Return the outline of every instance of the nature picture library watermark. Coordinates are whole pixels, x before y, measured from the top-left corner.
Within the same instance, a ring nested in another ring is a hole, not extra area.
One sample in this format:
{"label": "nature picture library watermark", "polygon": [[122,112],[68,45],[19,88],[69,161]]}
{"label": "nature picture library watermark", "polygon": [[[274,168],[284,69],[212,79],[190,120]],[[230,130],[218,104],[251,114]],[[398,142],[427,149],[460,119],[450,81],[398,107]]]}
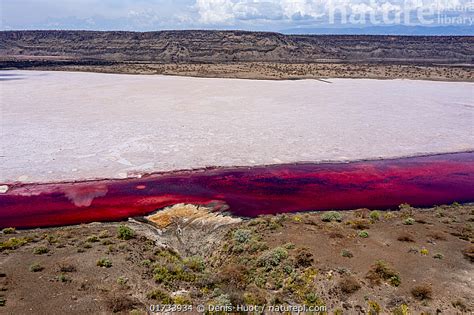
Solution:
{"label": "nature picture library watermark", "polygon": [[326,13],[329,24],[356,24],[387,25],[406,25],[445,26],[449,25],[456,26],[472,26],[474,23],[474,0],[469,1],[455,0],[439,0],[435,1],[419,0],[407,0],[401,1],[397,0],[377,1],[379,0],[356,1],[328,0],[326,4]]}

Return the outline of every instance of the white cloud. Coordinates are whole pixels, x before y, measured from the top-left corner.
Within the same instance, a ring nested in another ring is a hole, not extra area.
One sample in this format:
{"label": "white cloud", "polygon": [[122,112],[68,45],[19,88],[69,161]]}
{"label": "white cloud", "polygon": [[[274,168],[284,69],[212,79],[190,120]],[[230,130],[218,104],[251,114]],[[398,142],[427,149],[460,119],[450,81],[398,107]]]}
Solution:
{"label": "white cloud", "polygon": [[235,18],[234,5],[233,1],[229,0],[196,0],[196,6],[198,10],[200,18],[200,22],[205,24],[209,24],[226,23],[231,21]]}
{"label": "white cloud", "polygon": [[[400,23],[392,18],[398,14],[412,15],[417,10],[425,10],[423,14],[435,16],[438,9],[452,17],[470,17],[474,22],[474,0],[60,0],[0,0],[3,26],[7,28],[20,29],[62,28],[67,29],[106,29],[144,30],[197,28],[229,28],[273,30],[311,25],[329,25],[332,17],[337,24],[344,20],[351,21],[348,16],[357,16],[363,22],[379,16],[390,16],[394,24]],[[334,12],[338,15],[335,19]]]}
{"label": "white cloud", "polygon": [[278,19],[291,21],[304,18],[317,20],[327,16],[332,12],[343,12],[347,14],[368,15],[380,15],[392,13],[404,13],[420,11],[436,13],[436,12],[446,10],[461,10],[473,4],[472,0],[197,0],[196,5],[199,15],[200,22],[207,24],[232,23],[241,20],[255,19],[264,20],[273,20]]}

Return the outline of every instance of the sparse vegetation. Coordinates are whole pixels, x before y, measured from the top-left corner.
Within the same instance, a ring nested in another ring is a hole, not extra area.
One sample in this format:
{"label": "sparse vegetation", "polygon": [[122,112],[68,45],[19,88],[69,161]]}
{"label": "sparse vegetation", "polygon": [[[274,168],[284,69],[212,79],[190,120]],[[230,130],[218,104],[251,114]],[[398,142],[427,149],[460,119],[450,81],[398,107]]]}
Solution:
{"label": "sparse vegetation", "polygon": [[312,265],[314,261],[313,254],[306,248],[300,248],[299,250],[298,248],[295,258],[295,266],[298,267],[302,267],[304,268],[308,267]]}
{"label": "sparse vegetation", "polygon": [[362,238],[367,238],[369,237],[369,233],[367,231],[363,230],[358,232],[358,236]]}
{"label": "sparse vegetation", "polygon": [[121,286],[126,286],[126,285],[129,280],[128,278],[124,276],[121,276],[117,278],[117,284]]}
{"label": "sparse vegetation", "polygon": [[415,299],[416,298],[418,300],[427,300],[432,298],[432,289],[430,285],[426,284],[422,284],[416,286],[411,289],[411,293]]}
{"label": "sparse vegetation", "polygon": [[368,311],[369,315],[376,315],[380,314],[381,310],[381,308],[379,304],[375,301],[368,301]]}
{"label": "sparse vegetation", "polygon": [[324,213],[321,217],[322,221],[327,222],[341,222],[343,218],[341,213],[340,213],[336,211],[331,211]]}
{"label": "sparse vegetation", "polygon": [[395,315],[408,315],[410,314],[408,308],[409,307],[405,304],[402,304],[393,310],[392,314]]}
{"label": "sparse vegetation", "polygon": [[3,234],[14,234],[16,233],[16,229],[12,227],[8,227],[10,228],[4,228],[2,231]]}
{"label": "sparse vegetation", "polygon": [[64,274],[61,274],[57,277],[58,281],[59,281],[64,283],[73,281],[70,278]]}
{"label": "sparse vegetation", "polygon": [[[454,212],[446,206],[446,217],[457,216],[459,222],[446,226],[436,220],[433,211],[411,209],[406,214],[433,224],[435,228],[419,225],[404,232],[401,224],[406,217],[397,212],[397,219],[371,224],[371,212],[366,209],[344,213],[345,224],[322,224],[320,212],[297,214],[301,221],[293,221],[294,215],[278,216],[263,216],[237,223],[214,234],[198,234],[214,237],[212,246],[190,233],[204,233],[199,229],[191,229],[182,224],[183,232],[178,240],[172,226],[159,237],[167,241],[164,248],[146,238],[142,230],[137,229],[132,239],[120,241],[114,236],[101,237],[103,231],[115,231],[119,224],[110,223],[37,231],[19,230],[14,237],[26,240],[28,245],[13,252],[5,251],[1,255],[21,266],[21,270],[10,264],[0,266],[0,293],[7,296],[9,306],[19,305],[9,296],[13,284],[23,288],[24,296],[37,302],[37,297],[30,295],[29,290],[38,290],[38,281],[29,280],[56,281],[50,287],[60,287],[66,294],[55,297],[66,303],[83,303],[100,294],[101,298],[91,306],[93,313],[103,311],[111,313],[115,309],[128,314],[140,314],[144,304],[212,304],[225,303],[253,305],[281,304],[331,305],[331,311],[373,314],[380,313],[407,315],[410,302],[410,313],[419,311],[432,312],[438,308],[450,312],[469,313],[470,305],[465,300],[466,292],[450,283],[445,273],[446,265],[456,271],[467,266],[459,251],[464,245],[467,253],[472,245],[450,235],[466,225],[466,219],[471,213],[462,206]],[[446,284],[447,290],[425,291],[426,273],[407,273],[407,269],[430,267],[430,282]],[[359,231],[352,229],[354,219],[369,225],[372,241],[357,239]],[[45,257],[37,257],[38,263],[32,263],[34,249],[43,246],[54,252]],[[115,245],[102,246],[86,240],[95,236],[102,241],[111,240]],[[111,302],[121,298],[129,299],[114,309]],[[285,227],[275,231],[271,226],[272,219]],[[74,250],[94,245],[82,255],[76,254]],[[16,279],[18,274],[32,285],[27,290],[23,278]],[[0,234],[2,243],[8,241],[9,235]],[[339,303],[351,303],[353,308],[347,309]],[[99,267],[114,266],[106,271],[95,266],[95,261]],[[425,249],[429,249],[426,257],[420,257]],[[48,245],[48,237],[57,243]],[[372,254],[382,259],[374,262]],[[446,243],[438,244],[438,238],[442,238]],[[403,288],[389,288],[401,285],[402,280]],[[52,293],[46,285],[44,291]]]}
{"label": "sparse vegetation", "polygon": [[116,313],[120,312],[129,314],[132,310],[133,311],[138,304],[138,302],[130,297],[125,295],[115,295],[111,297],[106,301],[109,310],[114,313]]}
{"label": "sparse vegetation", "polygon": [[40,255],[45,254],[49,252],[49,249],[47,247],[43,246],[38,246],[40,247],[36,247],[33,251],[34,254],[36,255]]}
{"label": "sparse vegetation", "polygon": [[93,236],[90,236],[86,238],[86,242],[91,243],[99,242],[99,237],[95,235],[91,235]]}
{"label": "sparse vegetation", "polygon": [[190,282],[195,280],[197,276],[190,271],[186,270],[180,261],[173,263],[169,263],[165,265],[161,265],[157,264],[153,271],[155,281],[162,284],[166,286],[172,286],[180,282]]}
{"label": "sparse vegetation", "polygon": [[195,272],[201,272],[205,270],[205,263],[201,256],[193,256],[192,257],[186,258],[183,261],[184,265],[190,269]]}
{"label": "sparse vegetation", "polygon": [[415,223],[415,219],[414,219],[410,217],[409,217],[407,218],[403,221],[404,226],[405,225],[413,225]]}
{"label": "sparse vegetation", "polygon": [[468,307],[466,305],[461,299],[457,299],[451,303],[453,307],[454,307],[462,312],[466,312],[468,311]]}
{"label": "sparse vegetation", "polygon": [[234,241],[238,243],[245,243],[249,241],[251,237],[252,233],[250,230],[244,229],[237,229],[239,230],[235,230],[233,234]]}
{"label": "sparse vegetation", "polygon": [[410,205],[407,203],[403,203],[399,205],[399,210],[404,211],[408,211],[412,209]]}
{"label": "sparse vegetation", "polygon": [[13,250],[18,248],[24,245],[28,242],[25,238],[17,238],[13,237],[4,242],[0,242],[0,251],[7,250],[5,249]]}
{"label": "sparse vegetation", "polygon": [[107,258],[102,258],[98,260],[96,264],[97,264],[97,266],[101,267],[108,268],[112,267],[112,262]]}
{"label": "sparse vegetation", "polygon": [[262,267],[264,267],[265,270],[269,271],[280,264],[282,261],[288,257],[288,253],[287,250],[282,247],[277,247],[264,253],[258,258],[258,265]]}
{"label": "sparse vegetation", "polygon": [[380,212],[376,210],[369,212],[369,217],[373,222],[378,221],[380,220],[381,216]]}
{"label": "sparse vegetation", "polygon": [[69,262],[65,261],[59,263],[59,271],[63,273],[68,273],[75,272],[77,271],[76,266]]}
{"label": "sparse vegetation", "polygon": [[31,265],[29,269],[32,272],[39,272],[43,270],[44,269],[39,263],[35,263]]}
{"label": "sparse vegetation", "polygon": [[341,256],[344,257],[348,258],[352,258],[353,256],[352,252],[346,249],[343,249],[341,252]]}
{"label": "sparse vegetation", "polygon": [[167,305],[171,305],[173,302],[173,300],[170,295],[166,292],[160,289],[155,289],[147,294],[147,298],[155,301],[160,304]]}
{"label": "sparse vegetation", "polygon": [[107,238],[111,235],[110,234],[108,230],[103,230],[99,233],[98,237],[102,239]]}
{"label": "sparse vegetation", "polygon": [[118,228],[118,238],[124,240],[128,240],[133,238],[135,234],[133,230],[130,228],[124,225],[120,225]]}
{"label": "sparse vegetation", "polygon": [[369,227],[369,221],[365,219],[362,219],[358,220],[349,221],[345,224],[349,224],[353,229],[359,230],[368,229]]}
{"label": "sparse vegetation", "polygon": [[347,294],[351,294],[355,292],[361,288],[361,287],[358,281],[353,277],[349,276],[344,276],[339,282],[339,287],[342,292]]}
{"label": "sparse vegetation", "polygon": [[469,261],[474,262],[474,245],[469,245],[469,246],[462,250],[462,253],[466,259],[471,260]]}
{"label": "sparse vegetation", "polygon": [[374,264],[369,272],[368,271],[367,277],[372,283],[376,284],[380,284],[381,280],[386,281],[394,286],[400,286],[401,280],[399,273],[397,272],[384,261],[380,260]]}

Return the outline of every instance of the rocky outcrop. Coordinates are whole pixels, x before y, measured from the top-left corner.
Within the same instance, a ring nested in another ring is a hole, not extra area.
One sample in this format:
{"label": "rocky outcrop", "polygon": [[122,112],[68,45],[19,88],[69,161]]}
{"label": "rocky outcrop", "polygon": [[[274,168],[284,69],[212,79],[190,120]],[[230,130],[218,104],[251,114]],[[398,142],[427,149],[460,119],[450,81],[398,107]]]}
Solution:
{"label": "rocky outcrop", "polygon": [[169,62],[188,63],[265,62],[286,62],[290,63],[332,61],[360,62],[431,63],[439,62],[450,63],[472,63],[474,52],[474,37],[439,36],[433,37],[411,36],[343,36],[285,35],[277,33],[232,31],[190,31],[128,32],[60,31],[2,31],[0,35],[0,56],[5,57],[37,56],[73,59],[101,60],[122,62],[127,61],[171,63]]}

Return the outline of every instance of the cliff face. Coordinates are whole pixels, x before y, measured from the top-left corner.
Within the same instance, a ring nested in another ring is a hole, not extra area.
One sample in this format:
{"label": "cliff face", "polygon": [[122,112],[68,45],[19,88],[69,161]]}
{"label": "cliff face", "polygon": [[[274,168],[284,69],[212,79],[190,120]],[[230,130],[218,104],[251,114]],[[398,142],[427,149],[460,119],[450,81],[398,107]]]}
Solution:
{"label": "cliff face", "polygon": [[457,62],[472,63],[474,52],[474,37],[419,37],[397,36],[325,36],[303,35],[284,35],[276,33],[232,31],[166,31],[141,33],[135,32],[50,31],[0,31],[0,55],[4,57],[15,56],[42,56],[81,59],[97,59],[111,61],[133,61],[198,63],[237,62],[313,62],[330,60],[356,62],[447,62],[452,63]]}

